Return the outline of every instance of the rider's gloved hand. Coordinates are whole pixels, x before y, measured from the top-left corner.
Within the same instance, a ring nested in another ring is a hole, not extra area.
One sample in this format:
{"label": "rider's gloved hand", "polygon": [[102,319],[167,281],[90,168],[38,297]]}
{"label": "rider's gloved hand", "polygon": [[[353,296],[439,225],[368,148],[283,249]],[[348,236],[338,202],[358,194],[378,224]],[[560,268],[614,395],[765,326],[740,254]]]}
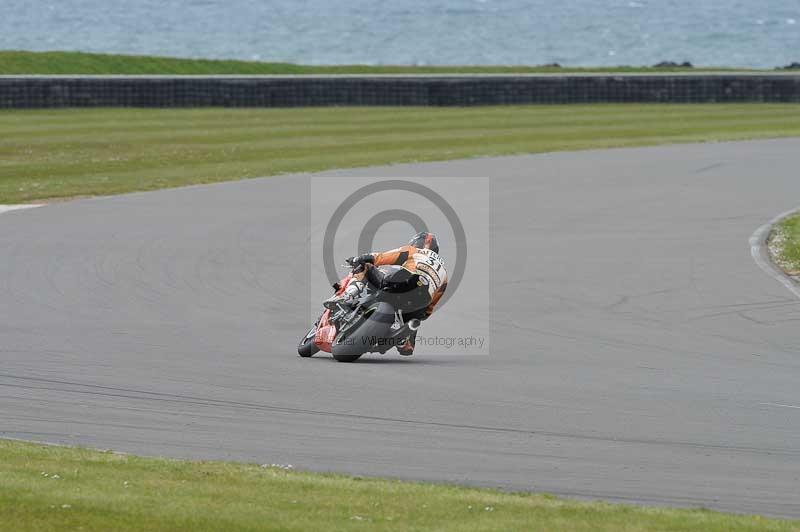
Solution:
{"label": "rider's gloved hand", "polygon": [[354,267],[374,262],[374,257],[370,254],[365,254],[363,255],[354,257],[350,257],[346,259],[347,264],[348,264],[352,267]]}

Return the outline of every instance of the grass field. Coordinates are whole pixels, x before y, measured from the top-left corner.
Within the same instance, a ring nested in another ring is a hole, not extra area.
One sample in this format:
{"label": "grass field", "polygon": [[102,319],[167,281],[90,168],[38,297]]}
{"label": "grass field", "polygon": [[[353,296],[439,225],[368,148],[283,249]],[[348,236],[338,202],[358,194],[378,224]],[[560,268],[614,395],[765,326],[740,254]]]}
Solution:
{"label": "grass field", "polygon": [[800,213],[788,217],[777,224],[773,229],[768,242],[768,247],[774,262],[780,266],[787,274],[794,276],[800,276]]}
{"label": "grass field", "polygon": [[576,502],[544,495],[514,494],[450,486],[296,472],[276,467],[217,462],[192,462],[142,458],[111,453],[0,440],[0,527],[7,525],[15,531],[64,530],[102,531],[251,530],[311,531],[350,530],[403,530],[474,531],[492,530],[593,531],[687,530],[718,531],[781,531],[800,530],[800,522],[723,514],[706,510],[657,509],[592,502]]}
{"label": "grass field", "polygon": [[0,75],[25,74],[167,74],[177,75],[246,74],[252,75],[281,74],[387,74],[410,73],[537,73],[560,72],[664,72],[713,70],[740,71],[744,69],[714,68],[699,69],[683,68],[618,67],[614,68],[562,68],[543,66],[381,66],[355,65],[316,66],[285,63],[225,60],[189,59],[163,57],[71,52],[48,52],[0,51]]}
{"label": "grass field", "polygon": [[398,163],[552,151],[791,136],[800,136],[800,106],[768,104],[704,105],[614,105],[435,108],[198,109],[192,110],[120,109],[0,111],[0,203],[14,203],[79,196],[111,194],[295,172]]}

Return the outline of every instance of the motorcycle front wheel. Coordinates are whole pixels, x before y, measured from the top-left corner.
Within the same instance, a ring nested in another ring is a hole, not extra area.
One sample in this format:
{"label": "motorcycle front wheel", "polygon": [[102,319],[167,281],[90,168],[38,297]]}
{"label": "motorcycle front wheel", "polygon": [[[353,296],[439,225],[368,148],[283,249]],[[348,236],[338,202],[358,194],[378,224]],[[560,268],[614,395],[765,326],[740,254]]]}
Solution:
{"label": "motorcycle front wheel", "polygon": [[315,324],[300,342],[297,349],[299,356],[304,358],[313,356],[315,354],[320,350],[318,346],[314,343],[317,327]]}

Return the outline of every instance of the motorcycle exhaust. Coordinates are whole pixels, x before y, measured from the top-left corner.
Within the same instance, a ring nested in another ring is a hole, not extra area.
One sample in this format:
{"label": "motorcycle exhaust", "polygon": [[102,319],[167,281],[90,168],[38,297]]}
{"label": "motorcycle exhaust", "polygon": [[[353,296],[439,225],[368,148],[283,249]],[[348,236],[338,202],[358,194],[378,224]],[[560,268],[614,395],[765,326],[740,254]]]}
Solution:
{"label": "motorcycle exhaust", "polygon": [[421,326],[421,321],[418,319],[414,318],[409,321],[407,325],[410,330],[415,331]]}

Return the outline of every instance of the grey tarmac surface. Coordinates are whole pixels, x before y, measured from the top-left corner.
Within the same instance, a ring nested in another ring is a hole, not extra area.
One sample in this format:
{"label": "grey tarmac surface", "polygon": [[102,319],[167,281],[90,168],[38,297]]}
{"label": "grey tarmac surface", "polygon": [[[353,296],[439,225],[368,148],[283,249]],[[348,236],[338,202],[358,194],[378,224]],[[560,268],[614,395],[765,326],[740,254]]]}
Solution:
{"label": "grey tarmac surface", "polygon": [[291,464],[299,468],[549,492],[581,497],[800,517],[800,300],[760,269],[751,258],[748,237],[775,215],[800,205],[799,139],[534,155],[330,172],[334,176],[492,176],[492,246],[484,251],[493,263],[491,356],[430,355],[370,357],[358,364],[337,364],[327,357],[297,358],[294,345],[309,326],[305,304],[308,178],[289,176],[69,202],[0,215],[0,436],[113,449],[141,454]]}

